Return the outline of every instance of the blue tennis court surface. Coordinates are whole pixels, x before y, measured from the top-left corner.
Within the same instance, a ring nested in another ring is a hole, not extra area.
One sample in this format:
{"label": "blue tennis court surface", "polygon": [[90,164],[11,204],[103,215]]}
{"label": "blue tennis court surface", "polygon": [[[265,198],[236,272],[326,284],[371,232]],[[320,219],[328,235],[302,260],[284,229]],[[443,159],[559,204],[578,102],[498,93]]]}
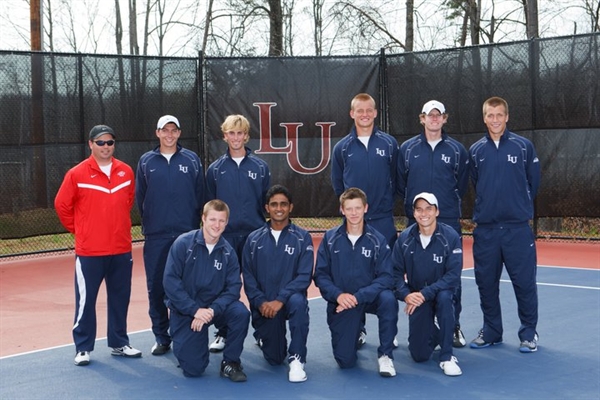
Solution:
{"label": "blue tennis court surface", "polygon": [[[163,357],[152,356],[149,351],[155,339],[149,330],[130,334],[131,344],[144,351],[143,359],[128,359],[111,356],[104,339],[98,341],[89,367],[73,366],[74,346],[70,345],[0,359],[0,399],[101,399],[116,398],[139,399],[175,399],[198,398],[221,399],[395,399],[408,398],[473,399],[600,399],[600,270],[540,267],[538,271],[539,313],[539,351],[531,354],[521,354],[518,350],[516,302],[508,277],[504,276],[501,291],[504,322],[504,344],[483,349],[454,349],[464,374],[459,377],[446,377],[438,366],[436,352],[432,360],[418,364],[412,361],[407,350],[407,317],[400,315],[398,339],[401,345],[394,353],[397,376],[393,378],[379,377],[377,366],[377,324],[374,316],[367,316],[368,343],[359,351],[359,361],[356,369],[340,370],[332,357],[329,332],[325,318],[325,302],[321,299],[311,299],[311,322],[306,369],[309,378],[306,382],[292,384],[287,381],[287,365],[272,367],[264,360],[250,333],[246,339],[242,362],[249,381],[236,384],[219,376],[220,354],[213,354],[205,375],[199,378],[184,378],[171,351]],[[475,337],[482,320],[477,291],[472,270],[463,271],[463,308],[461,323],[468,342]]]}

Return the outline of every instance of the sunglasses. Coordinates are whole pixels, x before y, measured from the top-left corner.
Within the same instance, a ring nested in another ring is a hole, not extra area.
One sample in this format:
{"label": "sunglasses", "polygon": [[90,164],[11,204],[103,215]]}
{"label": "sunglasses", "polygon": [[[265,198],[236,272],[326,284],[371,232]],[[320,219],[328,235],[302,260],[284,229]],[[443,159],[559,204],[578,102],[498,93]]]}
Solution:
{"label": "sunglasses", "polygon": [[109,146],[113,146],[115,144],[115,140],[108,140],[106,141],[102,140],[98,140],[93,143],[95,143],[99,146],[101,147],[105,145],[105,144]]}

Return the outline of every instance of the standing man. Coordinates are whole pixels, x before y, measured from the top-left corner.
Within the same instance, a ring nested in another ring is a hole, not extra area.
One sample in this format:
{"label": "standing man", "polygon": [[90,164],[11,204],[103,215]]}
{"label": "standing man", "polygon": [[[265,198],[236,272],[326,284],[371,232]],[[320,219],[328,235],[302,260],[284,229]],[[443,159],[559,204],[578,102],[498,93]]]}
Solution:
{"label": "standing man", "polygon": [[341,368],[352,368],[356,363],[361,321],[365,313],[377,314],[379,322],[379,333],[380,345],[377,350],[380,376],[393,377],[396,373],[393,363],[393,340],[397,333],[398,303],[393,293],[393,270],[390,257],[391,250],[384,236],[364,221],[364,217],[368,209],[367,198],[364,192],[357,188],[349,188],[340,195],[340,207],[345,220],[341,225],[326,232],[318,250],[314,280],[327,304],[327,322],[330,330],[334,357]]}
{"label": "standing man", "polygon": [[[331,180],[334,191],[338,197],[347,189],[351,187],[358,187],[365,193],[369,200],[369,210],[364,219],[383,235],[391,248],[397,237],[397,232],[393,216],[395,197],[399,189],[397,182],[397,175],[396,171],[399,148],[396,139],[390,135],[378,129],[375,125],[377,112],[375,100],[369,94],[361,93],[353,98],[351,102],[350,116],[354,121],[354,125],[350,133],[340,140],[334,147],[332,155]],[[366,344],[366,334],[363,317],[359,346]]]}
{"label": "standing man", "polygon": [[181,234],[199,228],[201,210],[203,205],[205,188],[203,167],[199,157],[194,152],[184,148],[177,142],[181,134],[180,123],[176,117],[166,114],[158,120],[156,134],[159,140],[159,146],[143,154],[138,163],[136,175],[136,201],[142,220],[142,229],[145,239],[143,251],[149,302],[149,311],[155,342],[151,350],[152,355],[164,355],[170,348],[171,338],[168,332],[169,324],[168,311],[164,301],[163,275],[168,252],[175,239]]}
{"label": "standing man", "polygon": [[[462,246],[460,237],[452,227],[436,220],[440,212],[436,195],[424,192],[416,195],[413,201],[413,216],[416,222],[403,231],[393,248],[392,261],[394,266],[395,292],[397,299],[406,302],[404,311],[409,317],[409,350],[413,359],[417,362],[428,361],[435,347],[439,344],[441,348],[439,357],[440,367],[447,376],[457,376],[462,374],[458,361],[453,355],[453,340],[455,323],[453,294],[460,281],[463,261],[462,256]],[[434,324],[436,318],[439,328]]]}
{"label": "standing man", "polygon": [[212,200],[204,205],[202,217],[202,228],[188,232],[178,237],[169,251],[163,282],[168,305],[171,311],[170,326],[173,343],[173,351],[185,376],[190,377],[200,376],[205,370],[209,362],[208,341],[208,328],[210,324],[217,323],[229,329],[229,339],[224,349],[220,370],[221,376],[226,377],[235,382],[245,382],[247,378],[242,367],[240,358],[243,348],[243,343],[247,334],[250,315],[246,307],[240,300],[241,281],[237,257],[231,245],[221,236],[228,222],[229,208],[225,203],[219,200]]}
{"label": "standing man", "polygon": [[[307,379],[304,367],[306,361],[307,349],[306,345],[309,328],[309,310],[307,296],[307,290],[311,282],[314,263],[314,254],[312,238],[308,232],[292,223],[290,216],[293,206],[292,195],[286,187],[279,185],[274,185],[267,191],[265,208],[270,220],[266,225],[251,233],[246,242],[243,253],[243,266],[244,288],[250,304],[254,334],[266,360],[272,365],[280,365],[287,358],[289,366],[289,382],[301,382]],[[286,321],[288,319],[291,341],[288,349],[286,335]]]}
{"label": "standing man", "polygon": [[[454,228],[462,239],[462,231],[460,223],[462,199],[467,191],[469,173],[468,167],[469,159],[467,151],[461,143],[449,136],[443,129],[448,120],[448,115],[443,104],[435,99],[424,104],[419,119],[424,128],[423,132],[401,144],[398,166],[398,173],[401,190],[404,195],[404,208],[408,221],[408,227],[416,222],[413,213],[413,200],[418,193],[425,192],[433,193],[440,203],[438,220]],[[454,296],[455,323],[453,347],[463,347],[467,344],[460,327],[461,299],[461,283],[459,279]]]}
{"label": "standing man", "polygon": [[112,356],[141,357],[142,352],[130,346],[127,331],[127,316],[131,290],[132,266],[132,248],[130,212],[134,202],[135,187],[133,171],[130,166],[113,157],[115,145],[115,135],[113,129],[105,125],[97,125],[90,130],[88,144],[92,155],[68,171],[55,198],[55,208],[62,225],[75,236],[75,318],[72,332],[76,350],[75,365],[82,366],[90,364],[90,352],[94,350],[97,326],[96,313],[96,301],[102,281],[106,283],[108,317],[107,338],[108,346],[112,348]]}
{"label": "standing man", "polygon": [[507,102],[499,97],[491,97],[483,103],[483,119],[488,131],[484,137],[472,145],[469,151],[471,160],[471,176],[476,195],[473,217],[475,223],[473,251],[476,282],[479,290],[481,308],[483,313],[483,326],[478,335],[469,345],[473,348],[482,348],[501,343],[503,332],[499,288],[500,278],[504,264],[511,280],[518,305],[518,314],[521,324],[518,334],[520,341],[519,352],[528,353],[537,351],[538,302],[536,276],[537,266],[535,237],[528,222],[533,218],[533,200],[537,193],[541,179],[540,164],[533,145],[529,140],[508,130],[509,111]]}
{"label": "standing man", "polygon": [[[245,145],[250,139],[249,133],[250,125],[247,119],[241,115],[229,115],[221,126],[224,140],[228,146],[226,153],[216,160],[208,167],[206,176],[208,199],[219,199],[229,204],[231,215],[223,236],[233,247],[241,264],[243,247],[249,234],[265,224],[264,207],[266,193],[270,185],[270,173],[267,163],[253,154]],[[219,352],[223,350],[228,332],[216,323],[215,325],[218,330],[214,341],[210,345],[210,352]]]}

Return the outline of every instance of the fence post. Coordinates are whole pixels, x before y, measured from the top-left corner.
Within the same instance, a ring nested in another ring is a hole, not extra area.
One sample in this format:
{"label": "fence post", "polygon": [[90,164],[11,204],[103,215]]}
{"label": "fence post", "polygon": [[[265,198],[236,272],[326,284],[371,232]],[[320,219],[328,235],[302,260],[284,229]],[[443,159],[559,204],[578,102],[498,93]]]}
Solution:
{"label": "fence post", "polygon": [[380,128],[385,132],[389,132],[388,92],[387,71],[387,63],[385,51],[385,48],[381,48],[380,52],[379,63],[379,101],[378,99],[380,114]]}
{"label": "fence post", "polygon": [[[536,96],[538,84],[539,68],[539,52],[538,39],[532,37],[529,43],[529,67],[531,87],[531,113],[532,135],[531,140],[535,148],[537,149],[536,133],[538,124],[537,117],[537,96]],[[532,226],[534,237],[538,238],[538,217],[537,213],[538,205],[538,196],[536,195],[533,201],[533,226]]]}

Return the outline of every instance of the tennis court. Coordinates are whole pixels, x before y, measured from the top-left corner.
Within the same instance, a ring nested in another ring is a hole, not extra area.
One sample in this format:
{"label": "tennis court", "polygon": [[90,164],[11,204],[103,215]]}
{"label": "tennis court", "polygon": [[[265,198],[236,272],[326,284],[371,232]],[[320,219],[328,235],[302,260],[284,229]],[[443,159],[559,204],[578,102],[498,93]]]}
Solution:
{"label": "tennis court", "polygon": [[[377,371],[377,325],[374,316],[367,316],[368,342],[359,352],[359,361],[356,369],[340,370],[332,357],[329,333],[325,318],[325,302],[317,297],[310,301],[311,321],[306,369],[309,379],[300,385],[287,382],[287,366],[272,367],[264,360],[251,335],[246,340],[241,360],[249,380],[245,383],[234,383],[220,377],[218,367],[222,355],[214,354],[204,376],[194,379],[184,378],[171,351],[163,357],[150,356],[149,350],[154,341],[147,312],[145,284],[140,245],[134,248],[134,280],[128,321],[131,344],[145,352],[141,359],[129,359],[111,356],[104,339],[98,339],[89,367],[77,367],[72,363],[75,351],[70,335],[73,313],[73,255],[0,262],[0,397],[4,399],[67,398],[97,399],[114,398],[218,398],[222,399],[271,398],[320,399],[411,398],[489,398],[600,399],[600,245],[593,244],[538,242],[539,340],[539,352],[521,355],[518,350],[516,305],[511,285],[506,276],[502,277],[501,294],[505,332],[503,344],[484,349],[455,349],[464,375],[457,377],[447,377],[440,371],[436,358],[418,365],[411,360],[407,350],[407,318],[402,314],[398,323],[400,347],[394,353],[397,377],[381,378]],[[462,327],[468,341],[476,335],[482,320],[477,291],[473,276],[469,238],[465,242],[465,269],[462,274],[463,296]],[[105,303],[102,294],[99,300],[99,338],[105,336]],[[312,289],[311,296],[319,295]]]}

